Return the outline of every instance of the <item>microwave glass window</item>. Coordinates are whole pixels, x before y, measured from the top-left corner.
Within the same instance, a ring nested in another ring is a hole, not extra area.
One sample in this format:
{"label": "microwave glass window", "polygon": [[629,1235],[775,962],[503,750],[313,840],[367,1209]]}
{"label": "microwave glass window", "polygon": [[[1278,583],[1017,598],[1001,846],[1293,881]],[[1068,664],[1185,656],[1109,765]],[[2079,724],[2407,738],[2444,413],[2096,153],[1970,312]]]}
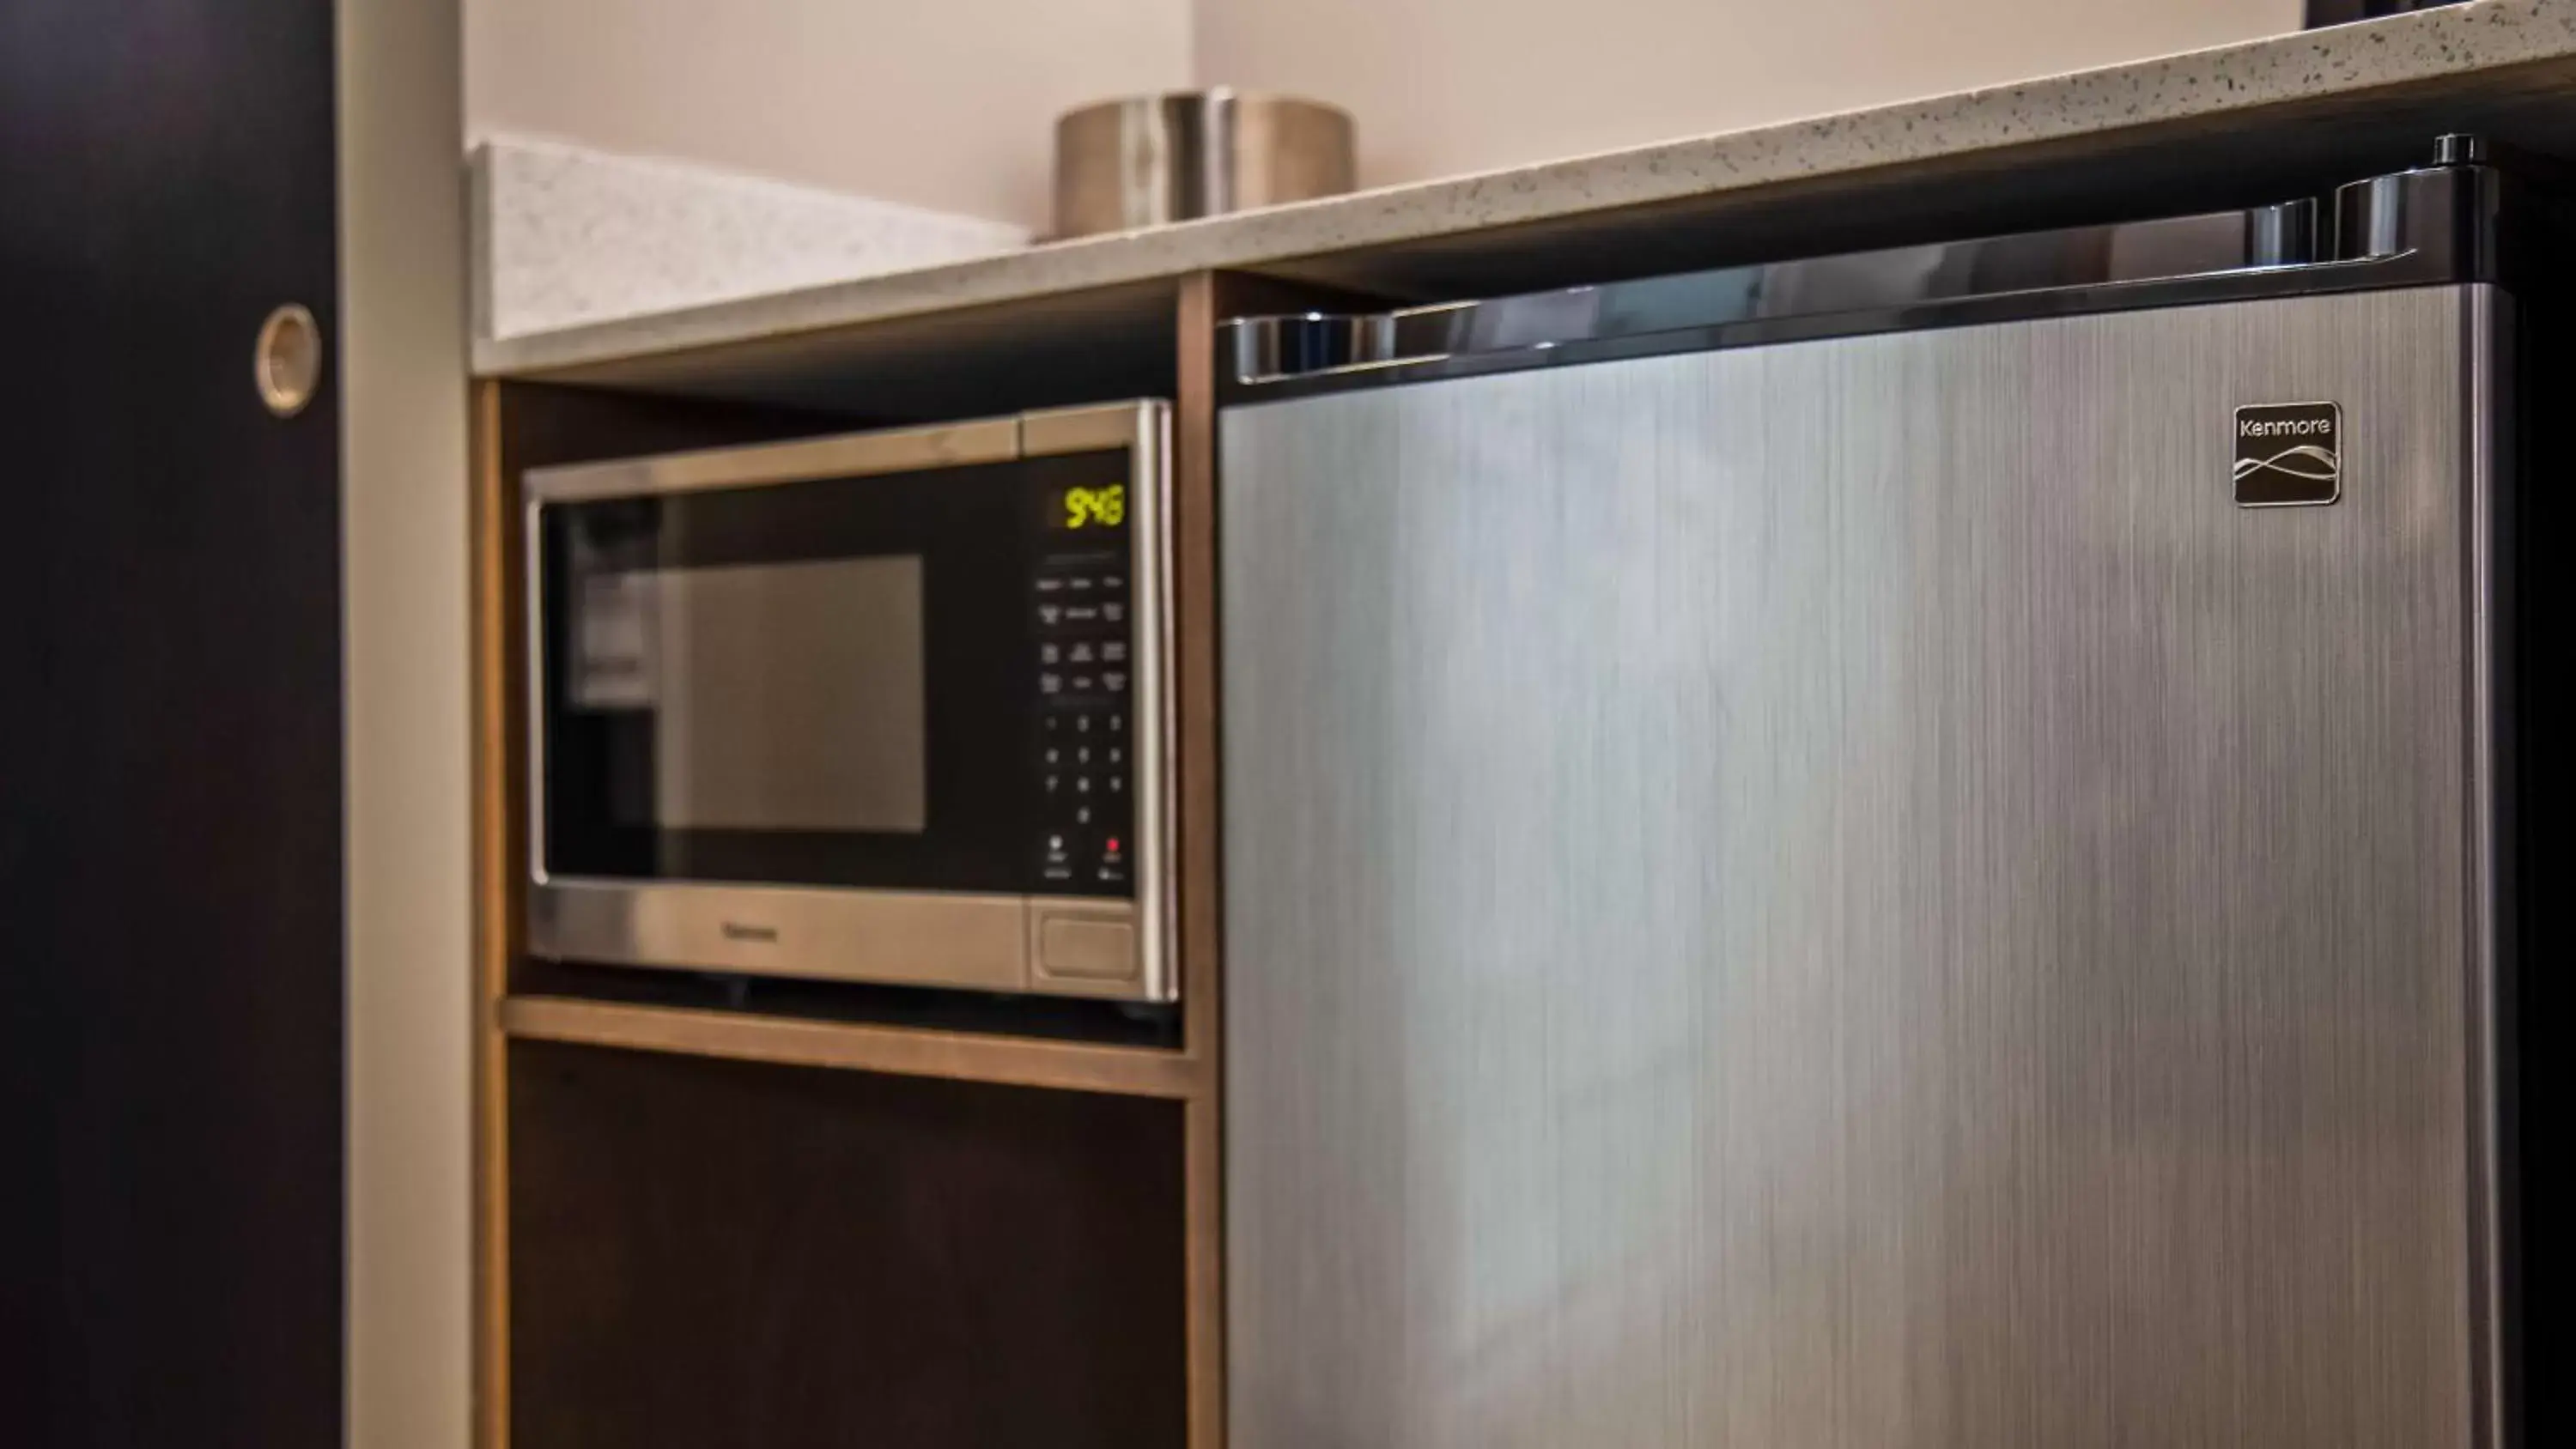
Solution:
{"label": "microwave glass window", "polygon": [[908,555],[585,574],[580,578],[566,701],[578,711],[650,714],[649,761],[630,761],[608,803],[618,825],[645,829],[920,833],[928,827],[923,559]]}
{"label": "microwave glass window", "polygon": [[1138,498],[1126,449],[920,470],[544,503],[535,519],[544,693],[543,868],[550,876],[900,891],[1133,896],[1128,874],[1132,603],[1127,568]]}

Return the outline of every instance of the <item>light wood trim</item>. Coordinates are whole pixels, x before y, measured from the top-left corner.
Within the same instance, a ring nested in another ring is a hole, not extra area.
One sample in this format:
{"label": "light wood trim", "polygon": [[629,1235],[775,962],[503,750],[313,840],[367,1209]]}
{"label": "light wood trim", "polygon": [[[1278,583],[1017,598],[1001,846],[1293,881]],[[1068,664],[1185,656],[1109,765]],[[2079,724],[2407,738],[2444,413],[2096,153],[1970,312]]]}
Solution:
{"label": "light wood trim", "polygon": [[[1259,279],[1202,274],[1185,279],[1179,294],[1174,476],[1179,902],[1183,1048],[1174,1052],[509,994],[523,942],[519,902],[524,785],[518,756],[517,514],[509,471],[535,450],[512,418],[528,388],[489,380],[476,387],[473,492],[476,968],[476,1449],[507,1449],[509,1430],[507,1044],[515,1038],[1176,1100],[1184,1105],[1186,1420],[1190,1449],[1222,1449],[1225,1424],[1221,939],[1213,328],[1221,308],[1246,309]],[[613,427],[634,432],[632,450],[723,441],[727,420],[673,415],[684,404],[570,394],[548,397],[543,439]]]}
{"label": "light wood trim", "polygon": [[1187,1370],[1187,1443],[1191,1449],[1222,1449],[1226,1438],[1226,1365],[1223,1109],[1222,1097],[1212,1092],[1184,1102],[1184,1203]]}
{"label": "light wood trim", "polygon": [[497,1014],[516,947],[514,843],[516,810],[510,754],[515,736],[511,719],[512,540],[515,523],[503,461],[500,383],[478,383],[472,401],[471,505],[474,908],[473,1022],[474,1141],[474,1441],[479,1449],[507,1449],[509,1438],[508,1156],[507,1151],[506,1044],[499,1031]]}
{"label": "light wood trim", "polygon": [[1180,953],[1185,1047],[1202,1068],[1208,1091],[1185,1110],[1185,1185],[1187,1385],[1187,1443],[1194,1449],[1220,1449],[1225,1440],[1224,1164],[1223,1160],[1220,767],[1215,467],[1215,329],[1225,279],[1203,272],[1182,279],[1179,296],[1173,493],[1178,719]]}
{"label": "light wood trim", "polygon": [[795,1066],[843,1069],[1032,1087],[1175,1099],[1195,1097],[1202,1086],[1198,1064],[1177,1052],[703,1010],[601,1002],[567,997],[515,996],[500,1005],[501,1030],[509,1037],[687,1054]]}

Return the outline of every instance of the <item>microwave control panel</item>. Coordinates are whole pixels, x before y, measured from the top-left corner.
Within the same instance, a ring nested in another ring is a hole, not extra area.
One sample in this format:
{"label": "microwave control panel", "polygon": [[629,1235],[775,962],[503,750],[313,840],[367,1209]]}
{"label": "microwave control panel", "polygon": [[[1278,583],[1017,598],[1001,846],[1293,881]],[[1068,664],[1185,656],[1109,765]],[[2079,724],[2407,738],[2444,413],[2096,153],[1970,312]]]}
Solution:
{"label": "microwave control panel", "polygon": [[1133,637],[1129,558],[1122,549],[1051,550],[1039,559],[1032,590],[1033,661],[1039,706],[1035,761],[1042,804],[1036,851],[1045,888],[1079,894],[1130,895],[1133,822]]}

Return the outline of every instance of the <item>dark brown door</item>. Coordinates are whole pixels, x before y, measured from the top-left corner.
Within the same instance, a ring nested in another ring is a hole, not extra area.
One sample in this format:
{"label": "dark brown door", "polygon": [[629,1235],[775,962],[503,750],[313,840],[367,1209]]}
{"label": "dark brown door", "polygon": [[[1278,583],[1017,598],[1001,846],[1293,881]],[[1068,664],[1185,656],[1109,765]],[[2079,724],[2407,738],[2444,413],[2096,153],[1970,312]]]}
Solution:
{"label": "dark brown door", "polygon": [[6,0],[0,9],[0,546],[0,1148],[0,1442],[44,1446],[327,1446],[341,1437],[342,931],[337,409],[331,382],[298,417],[272,417],[253,385],[252,343],[273,306],[301,302],[331,331],[336,280],[332,0]]}

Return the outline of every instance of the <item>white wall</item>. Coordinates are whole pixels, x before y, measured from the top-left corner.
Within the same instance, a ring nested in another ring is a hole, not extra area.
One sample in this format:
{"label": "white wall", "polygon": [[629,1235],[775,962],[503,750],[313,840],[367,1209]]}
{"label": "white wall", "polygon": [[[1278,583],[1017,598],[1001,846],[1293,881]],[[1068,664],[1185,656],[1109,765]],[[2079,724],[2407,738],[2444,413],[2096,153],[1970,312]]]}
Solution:
{"label": "white wall", "polygon": [[2299,29],[2302,0],[1196,0],[1195,68],[1201,82],[1302,93],[1346,106],[1359,118],[1361,183],[1380,185],[1486,170],[1808,116],[2108,64]]}
{"label": "white wall", "polygon": [[1191,0],[466,0],[468,139],[505,133],[559,139],[613,151],[693,161],[1042,229],[1049,223],[1052,122],[1058,112],[1089,100],[1189,84]]}

